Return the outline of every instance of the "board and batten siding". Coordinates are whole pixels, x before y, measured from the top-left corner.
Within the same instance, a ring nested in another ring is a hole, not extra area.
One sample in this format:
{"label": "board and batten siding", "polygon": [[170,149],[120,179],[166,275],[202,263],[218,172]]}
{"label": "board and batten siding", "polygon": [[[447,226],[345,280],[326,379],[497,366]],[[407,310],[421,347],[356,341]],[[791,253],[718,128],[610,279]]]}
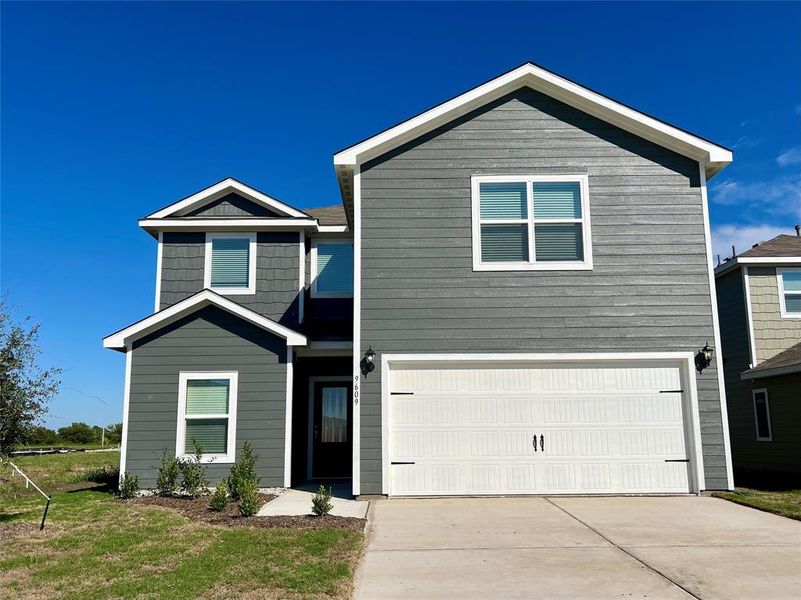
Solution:
{"label": "board and batten siding", "polygon": [[[299,285],[299,248],[297,232],[258,232],[257,240],[256,294],[234,294],[225,297],[291,328],[298,325]],[[205,244],[206,233],[164,232],[162,240],[162,251],[160,309],[164,309],[204,289]]]}
{"label": "board and batten siding", "polygon": [[[521,89],[361,166],[361,355],[370,344],[378,354],[387,353],[487,353],[532,352],[695,351],[714,338],[699,164],[530,89]],[[590,271],[473,272],[472,268],[471,205],[471,175],[589,174],[594,269]],[[712,365],[697,377],[706,487],[711,489],[728,487],[716,364]],[[361,382],[361,494],[381,493],[381,367]]]}
{"label": "board and batten siding", "polygon": [[797,344],[801,338],[801,319],[785,318],[781,316],[777,271],[775,267],[749,267],[748,273],[756,352],[757,364],[771,358]]}
{"label": "board and batten siding", "polygon": [[[132,348],[126,472],[138,476],[141,488],[154,488],[160,454],[164,448],[173,453],[176,448],[179,372],[184,371],[238,371],[237,423],[236,440],[237,456],[246,440],[250,441],[259,458],[256,468],[263,487],[282,486],[284,482],[284,451],[287,372],[285,341],[218,308],[207,307],[135,342]],[[231,464],[206,464],[208,477],[212,485],[229,475]]]}

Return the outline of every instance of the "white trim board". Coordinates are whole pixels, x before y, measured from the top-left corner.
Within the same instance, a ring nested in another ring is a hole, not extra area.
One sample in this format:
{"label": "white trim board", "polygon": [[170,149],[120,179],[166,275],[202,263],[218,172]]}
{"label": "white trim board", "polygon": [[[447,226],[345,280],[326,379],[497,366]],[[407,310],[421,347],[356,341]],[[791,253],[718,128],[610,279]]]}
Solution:
{"label": "white trim board", "polygon": [[703,139],[622,104],[534,64],[526,63],[433,108],[335,154],[334,165],[356,166],[368,161],[521,87],[529,87],[641,137],[702,163],[711,177],[732,161],[732,151]]}
{"label": "white trim board", "polygon": [[120,450],[120,462],[119,483],[121,483],[126,472],[129,420],[129,414],[131,383],[133,353],[133,349],[126,349],[124,385],[124,396],[123,417],[122,434]]}
{"label": "white trim board", "polygon": [[288,488],[291,487],[292,460],[293,412],[293,397],[294,379],[293,348],[287,345],[286,352],[286,391],[285,414],[285,436],[284,459],[284,487]]}
{"label": "white trim board", "polygon": [[360,169],[357,165],[353,178],[353,203],[354,207],[353,226],[354,267],[353,272],[353,326],[352,349],[352,382],[353,404],[353,447],[352,492],[354,496],[359,496],[361,492],[360,461],[361,454],[360,431],[361,353],[361,320],[360,316],[361,304],[361,181]]}
{"label": "white trim board", "polygon": [[[207,232],[205,236],[204,261],[204,288],[209,289],[221,295],[253,295],[256,291],[256,273],[258,249],[257,238],[257,234],[253,232],[244,232],[240,233],[228,232]],[[211,278],[213,249],[213,240],[222,238],[241,239],[249,239],[248,254],[248,286],[235,288],[217,287],[212,286]]]}
{"label": "white trim board", "polygon": [[[238,397],[238,371],[213,372],[207,371],[179,371],[175,457],[179,459],[186,459],[193,456],[185,452],[186,432],[186,419],[227,419],[227,445],[225,453],[212,453],[203,455],[200,462],[205,463],[230,464],[235,462],[236,446],[237,401]],[[210,379],[227,379],[229,383],[228,394],[228,414],[200,415],[186,415],[186,403],[187,383],[191,380],[207,380]]]}
{"label": "white trim board", "polygon": [[158,330],[169,324],[206,306],[215,306],[285,339],[288,346],[304,346],[307,342],[306,336],[285,327],[249,309],[210,290],[204,290],[188,298],[139,321],[104,338],[103,343],[104,347],[121,350],[126,349],[135,340],[143,336]]}
{"label": "white trim board", "polygon": [[716,267],[714,273],[716,277],[720,276],[739,265],[755,265],[770,266],[797,265],[801,265],[801,256],[797,257],[762,257],[738,256]]}
{"label": "white trim board", "polygon": [[746,307],[746,313],[748,331],[750,368],[756,367],[757,361],[757,353],[754,328],[750,289],[750,281],[747,266],[743,266],[741,271],[744,290],[744,295]]}
{"label": "white trim board", "polygon": [[157,253],[156,280],[155,285],[155,289],[154,312],[158,312],[160,309],[161,281],[162,275],[163,247],[163,234],[160,230],[158,234]]}
{"label": "white trim board", "polygon": [[250,201],[288,217],[312,219],[309,215],[256,189],[230,177],[165,207],[147,216],[147,219],[160,219],[188,212],[219,199],[231,193],[235,193]]}
{"label": "white trim board", "polygon": [[637,363],[653,365],[667,364],[679,367],[685,391],[683,395],[685,408],[685,426],[689,462],[690,490],[696,494],[706,488],[703,461],[698,394],[694,371],[694,356],[692,352],[614,352],[610,353],[518,353],[501,354],[497,353],[481,354],[415,354],[411,353],[385,354],[381,356],[381,387],[382,493],[389,496],[390,420],[389,392],[391,366],[398,363],[418,364],[430,367],[440,364],[483,365],[500,364],[530,364],[540,366],[559,366],[594,363],[599,366],[620,364],[621,368],[632,367]]}
{"label": "white trim board", "polygon": [[727,489],[734,490],[733,464],[732,457],[725,380],[723,365],[723,356],[715,280],[711,232],[708,200],[706,172],[703,165],[699,163],[699,173],[701,189],[701,195],[707,262],[707,266],[713,327],[714,345],[714,353],[719,394],[719,408],[721,416],[721,421],[724,449],[724,454],[727,473]]}

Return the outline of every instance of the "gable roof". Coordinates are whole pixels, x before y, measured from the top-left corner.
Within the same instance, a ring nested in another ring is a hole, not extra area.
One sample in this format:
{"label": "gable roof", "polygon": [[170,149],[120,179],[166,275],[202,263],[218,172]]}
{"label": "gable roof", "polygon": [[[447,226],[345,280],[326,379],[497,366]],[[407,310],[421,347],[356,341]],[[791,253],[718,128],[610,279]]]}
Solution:
{"label": "gable roof", "polygon": [[147,219],[160,219],[177,216],[182,216],[186,213],[213,202],[231,193],[235,193],[257,204],[267,208],[285,217],[308,219],[309,215],[248,185],[230,177],[167,206],[145,217]]}
{"label": "gable roof", "polygon": [[708,179],[732,161],[732,151],[726,148],[639,111],[530,62],[528,62],[491,80],[358,143],[336,153],[333,160],[340,179],[354,167],[393,149],[521,87],[529,87],[641,137],[695,160],[704,165]]}
{"label": "gable roof", "polygon": [[347,225],[347,219],[344,207],[340,204],[316,208],[306,210],[307,214],[318,220],[319,224],[324,226],[337,225]]}
{"label": "gable roof", "polygon": [[210,290],[206,289],[176,304],[155,313],[135,323],[104,338],[103,347],[124,351],[133,341],[160,329],[207,306],[214,306],[232,314],[286,340],[288,346],[305,346],[308,340],[305,336],[220,295]]}
{"label": "gable roof", "polygon": [[801,343],[799,343],[769,359],[764,361],[757,366],[742,373],[742,379],[755,379],[792,373],[801,372]]}
{"label": "gable roof", "polygon": [[765,242],[761,242],[750,249],[722,263],[715,268],[715,275],[719,276],[737,267],[741,264],[764,265],[801,265],[801,236],[781,234]]}

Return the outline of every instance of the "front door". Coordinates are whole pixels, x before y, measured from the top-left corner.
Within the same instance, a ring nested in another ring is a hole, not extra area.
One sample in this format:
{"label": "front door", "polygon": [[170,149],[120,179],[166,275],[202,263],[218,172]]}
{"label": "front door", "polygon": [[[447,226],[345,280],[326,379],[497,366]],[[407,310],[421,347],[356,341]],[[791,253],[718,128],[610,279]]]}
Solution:
{"label": "front door", "polygon": [[352,417],[351,388],[349,382],[315,382],[313,387],[312,444],[312,478],[343,478],[350,477],[352,473]]}

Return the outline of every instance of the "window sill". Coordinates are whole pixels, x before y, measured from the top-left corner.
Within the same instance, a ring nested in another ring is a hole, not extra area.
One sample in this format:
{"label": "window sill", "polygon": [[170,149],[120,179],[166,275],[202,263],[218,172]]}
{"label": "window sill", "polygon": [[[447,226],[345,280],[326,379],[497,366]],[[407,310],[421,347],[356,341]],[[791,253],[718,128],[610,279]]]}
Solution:
{"label": "window sill", "polygon": [[592,262],[543,262],[539,263],[481,263],[473,265],[473,271],[564,271],[593,270],[593,266]]}
{"label": "window sill", "polygon": [[209,287],[208,289],[218,294],[223,295],[255,295],[255,288],[225,288]]}
{"label": "window sill", "polygon": [[[236,462],[234,456],[227,454],[203,454],[199,463],[204,464],[208,464],[212,463],[217,464],[232,464]],[[179,461],[194,460],[194,454],[184,454],[177,457]]]}

